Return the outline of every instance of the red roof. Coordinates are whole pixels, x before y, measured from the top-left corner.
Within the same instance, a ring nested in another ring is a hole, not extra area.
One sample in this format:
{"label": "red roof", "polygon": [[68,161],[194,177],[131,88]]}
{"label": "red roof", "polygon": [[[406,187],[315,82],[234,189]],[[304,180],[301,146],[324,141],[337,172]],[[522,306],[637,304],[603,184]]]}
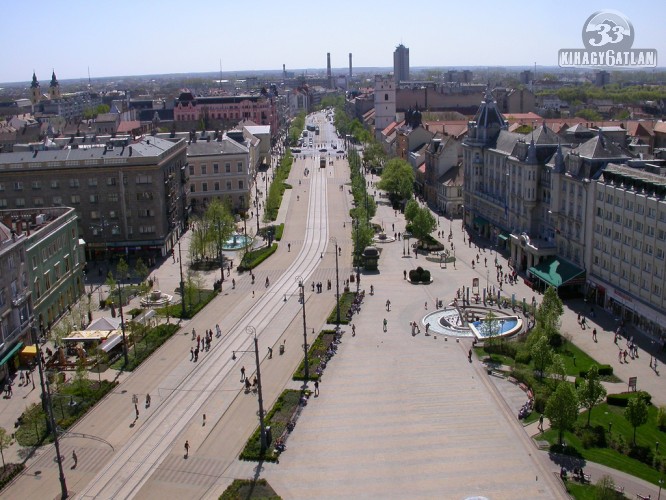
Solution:
{"label": "red roof", "polygon": [[117,132],[120,133],[126,133],[141,128],[141,124],[140,121],[139,121],[133,120],[135,121],[122,121],[118,126]]}

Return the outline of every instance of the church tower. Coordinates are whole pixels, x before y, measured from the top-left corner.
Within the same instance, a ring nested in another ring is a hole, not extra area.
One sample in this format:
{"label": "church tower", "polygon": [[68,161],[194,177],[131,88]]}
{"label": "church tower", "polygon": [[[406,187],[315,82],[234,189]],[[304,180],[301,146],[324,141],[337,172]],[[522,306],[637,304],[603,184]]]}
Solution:
{"label": "church tower", "polygon": [[39,82],[37,81],[36,74],[33,72],[31,87],[31,94],[30,99],[33,106],[39,103],[41,96],[41,90]]}
{"label": "church tower", "polygon": [[396,110],[396,93],[394,80],[389,77],[383,77],[377,74],[375,77],[374,95],[375,115],[375,137],[379,139],[383,130],[395,120]]}
{"label": "church tower", "polygon": [[60,99],[61,96],[60,91],[60,86],[55,74],[55,72],[53,71],[49,89],[49,98],[52,100]]}

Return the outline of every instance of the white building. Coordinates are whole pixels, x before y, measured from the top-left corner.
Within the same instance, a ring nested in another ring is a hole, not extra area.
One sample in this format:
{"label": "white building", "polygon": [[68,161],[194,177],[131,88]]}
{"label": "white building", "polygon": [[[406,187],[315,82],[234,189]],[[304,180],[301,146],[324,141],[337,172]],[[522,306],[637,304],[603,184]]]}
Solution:
{"label": "white building", "polygon": [[389,77],[383,77],[377,74],[375,77],[375,90],[374,94],[375,112],[375,137],[381,141],[381,132],[393,122],[395,121],[396,111],[396,97],[395,82]]}

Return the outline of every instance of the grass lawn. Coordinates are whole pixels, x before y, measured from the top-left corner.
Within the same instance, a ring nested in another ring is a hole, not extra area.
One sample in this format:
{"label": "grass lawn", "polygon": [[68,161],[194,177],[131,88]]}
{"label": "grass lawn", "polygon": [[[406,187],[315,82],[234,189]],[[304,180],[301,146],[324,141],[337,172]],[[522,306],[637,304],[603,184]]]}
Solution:
{"label": "grass lawn", "polygon": [[245,480],[235,479],[231,485],[227,488],[219,498],[219,500],[277,500],[281,499],[265,479],[251,480]]}
{"label": "grass lawn", "polygon": [[267,414],[265,420],[265,426],[270,426],[273,442],[269,443],[264,454],[261,453],[260,440],[260,428],[256,429],[249,439],[239,458],[243,460],[263,460],[271,462],[277,462],[280,453],[274,449],[274,443],[283,433],[299,405],[301,395],[301,391],[297,390],[285,390],[279,397],[273,407]]}
{"label": "grass lawn", "polygon": [[[322,330],[315,341],[311,345],[308,351],[308,362],[309,372],[308,374],[309,380],[317,380],[321,377],[315,372],[321,362],[322,359],[325,359],[326,352],[335,339],[335,330]],[[302,360],[298,368],[294,373],[292,379],[295,380],[304,380],[304,363]]]}
{"label": "grass lawn", "polygon": [[[655,484],[663,476],[655,468],[629,456],[626,450],[621,452],[609,447],[603,448],[592,447],[588,449],[584,447],[580,438],[572,432],[564,432],[564,439],[568,446],[575,448],[585,459],[605,465],[625,472]],[[599,425],[607,430],[610,422],[612,425],[612,439],[616,441],[621,439],[626,443],[632,443],[633,428],[623,416],[624,408],[610,405],[603,403],[592,410],[591,426]],[[649,406],[648,417],[648,422],[637,429],[636,440],[638,445],[651,447],[654,453],[655,442],[666,443],[666,432],[660,431],[656,424],[657,407]],[[554,430],[548,430],[539,438],[549,441],[552,445],[557,443],[558,433]],[[579,417],[577,424],[583,427],[587,421],[587,412],[582,412]],[[664,456],[660,449],[660,456]]]}
{"label": "grass lawn", "polygon": [[130,371],[136,368],[175,333],[180,327],[176,324],[162,324],[153,328],[146,334],[136,341],[136,343],[128,349],[128,364],[124,365],[124,355],[112,364],[112,369]]}

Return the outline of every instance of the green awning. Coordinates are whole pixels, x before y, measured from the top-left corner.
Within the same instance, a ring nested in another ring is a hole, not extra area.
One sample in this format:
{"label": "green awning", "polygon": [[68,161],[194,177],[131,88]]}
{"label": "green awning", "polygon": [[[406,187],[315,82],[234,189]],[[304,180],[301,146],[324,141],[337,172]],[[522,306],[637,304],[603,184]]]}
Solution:
{"label": "green awning", "polygon": [[478,225],[479,226],[483,226],[488,225],[488,221],[484,218],[480,216],[476,216],[473,220],[474,224]]}
{"label": "green awning", "polygon": [[555,257],[551,257],[534,267],[528,268],[530,273],[552,286],[557,287],[565,285],[584,284],[585,275],[585,271],[575,265],[560,258]]}
{"label": "green awning", "polygon": [[507,241],[509,236],[509,235],[503,232],[499,234],[498,237],[500,240]]}
{"label": "green awning", "polygon": [[0,361],[0,367],[5,365],[9,359],[10,360],[23,346],[23,342],[18,342],[12,349],[8,351]]}

